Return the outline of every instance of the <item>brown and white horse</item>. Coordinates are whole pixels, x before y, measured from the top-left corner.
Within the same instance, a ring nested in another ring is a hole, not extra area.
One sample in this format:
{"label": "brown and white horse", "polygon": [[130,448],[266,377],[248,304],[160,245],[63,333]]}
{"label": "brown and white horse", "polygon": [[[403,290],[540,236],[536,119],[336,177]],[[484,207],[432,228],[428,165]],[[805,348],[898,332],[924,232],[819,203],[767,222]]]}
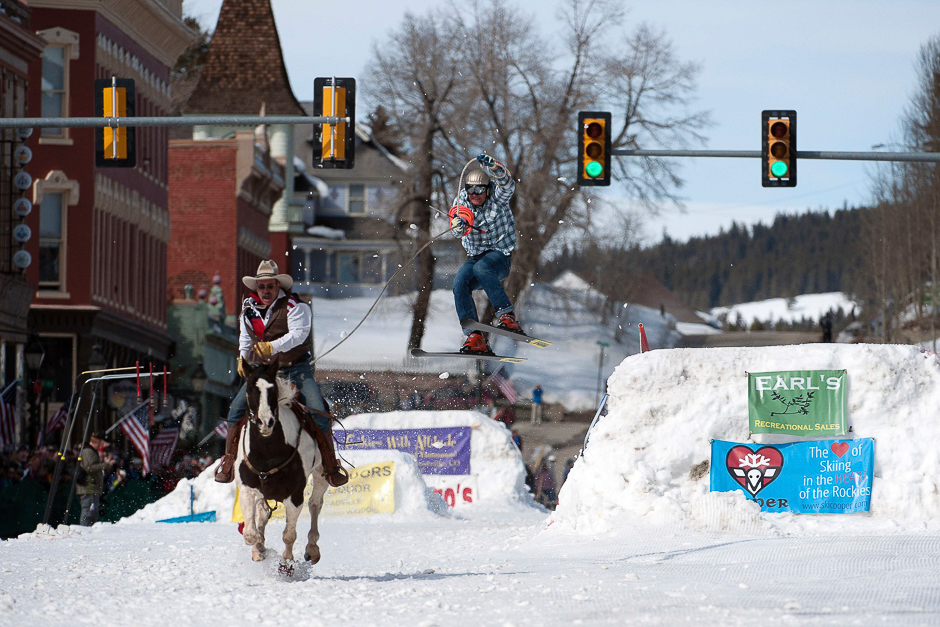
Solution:
{"label": "brown and white horse", "polygon": [[293,546],[297,536],[296,524],[303,505],[307,476],[313,475],[313,490],[308,503],[311,519],[311,525],[304,554],[306,560],[316,564],[320,560],[318,518],[328,486],[322,472],[322,458],[315,441],[302,427],[289,405],[295,393],[291,384],[277,378],[277,365],[255,367],[248,377],[246,390],[249,421],[244,425],[237,457],[235,478],[239,489],[244,526],[243,536],[246,543],[252,547],[252,560],[264,560],[265,548],[264,530],[270,516],[269,500],[284,502],[287,523],[283,535],[285,547],[282,557],[282,568],[290,568],[289,561],[293,560]]}

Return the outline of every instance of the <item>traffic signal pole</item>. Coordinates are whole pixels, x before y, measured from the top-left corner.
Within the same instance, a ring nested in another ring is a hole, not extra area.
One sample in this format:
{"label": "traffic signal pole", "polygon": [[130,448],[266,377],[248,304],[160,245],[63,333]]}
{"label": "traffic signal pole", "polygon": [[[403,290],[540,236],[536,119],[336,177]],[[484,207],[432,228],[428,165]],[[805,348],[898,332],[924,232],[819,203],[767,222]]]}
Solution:
{"label": "traffic signal pole", "polygon": [[208,126],[213,125],[236,126],[326,124],[352,123],[350,117],[320,116],[315,117],[297,116],[172,116],[168,117],[90,117],[56,118],[0,118],[0,128],[40,128],[44,127],[99,128],[178,126]]}
{"label": "traffic signal pole", "polygon": [[[867,161],[903,162],[940,162],[940,153],[894,152],[848,152],[826,151],[810,151],[800,150],[795,152],[796,159]],[[728,150],[654,150],[632,149],[612,149],[609,153],[615,156],[659,157],[722,158],[762,158],[762,151]]]}

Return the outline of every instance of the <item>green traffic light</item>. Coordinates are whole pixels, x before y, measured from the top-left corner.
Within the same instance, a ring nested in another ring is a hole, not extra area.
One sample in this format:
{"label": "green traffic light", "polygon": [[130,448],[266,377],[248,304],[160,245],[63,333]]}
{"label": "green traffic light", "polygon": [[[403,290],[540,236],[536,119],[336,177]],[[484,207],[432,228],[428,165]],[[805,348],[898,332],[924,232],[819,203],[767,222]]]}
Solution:
{"label": "green traffic light", "polygon": [[770,171],[773,176],[778,178],[782,178],[786,176],[788,172],[788,167],[786,163],[781,161],[777,161],[772,164],[770,168]]}
{"label": "green traffic light", "polygon": [[601,176],[603,172],[603,168],[602,164],[596,161],[591,161],[586,165],[585,169],[586,175],[592,178],[597,178]]}

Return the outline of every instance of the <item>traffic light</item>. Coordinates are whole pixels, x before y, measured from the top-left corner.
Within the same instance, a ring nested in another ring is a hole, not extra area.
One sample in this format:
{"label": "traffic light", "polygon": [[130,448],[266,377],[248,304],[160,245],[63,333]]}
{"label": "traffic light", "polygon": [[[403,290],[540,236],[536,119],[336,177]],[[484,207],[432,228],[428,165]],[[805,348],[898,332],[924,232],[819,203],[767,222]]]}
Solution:
{"label": "traffic light", "polygon": [[579,112],[578,119],[578,170],[577,183],[581,186],[609,186],[611,179],[610,169],[611,163],[611,114],[607,112]]}
{"label": "traffic light", "polygon": [[353,122],[347,123],[314,125],[314,146],[320,145],[319,153],[315,148],[312,160],[314,167],[328,169],[350,169],[354,168],[355,150],[355,102],[356,82],[354,78],[329,78],[321,77],[314,80],[314,116],[337,117],[347,117]]}
{"label": "traffic light", "polygon": [[762,187],[796,187],[797,181],[796,110],[763,110],[762,115]]}
{"label": "traffic light", "polygon": [[[114,128],[108,127],[95,129],[95,162],[97,167],[128,167],[132,168],[136,166],[136,128],[123,126]],[[95,116],[108,118],[115,117],[122,118],[135,116],[135,84],[133,79],[96,79],[95,84]]]}

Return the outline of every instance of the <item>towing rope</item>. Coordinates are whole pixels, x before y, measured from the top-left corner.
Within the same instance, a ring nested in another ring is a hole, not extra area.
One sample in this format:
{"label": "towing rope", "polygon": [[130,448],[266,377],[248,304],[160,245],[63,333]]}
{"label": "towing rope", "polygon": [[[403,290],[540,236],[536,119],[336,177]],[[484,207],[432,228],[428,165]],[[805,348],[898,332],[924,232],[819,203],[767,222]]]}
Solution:
{"label": "towing rope", "polygon": [[433,237],[420,248],[414,255],[398,268],[386,282],[383,287],[380,293],[364,316],[354,328],[330,349],[314,358],[314,364],[330,353],[341,345],[355,333],[372,313],[385,293],[390,284],[403,269],[411,263],[434,242],[450,232],[450,228]]}

